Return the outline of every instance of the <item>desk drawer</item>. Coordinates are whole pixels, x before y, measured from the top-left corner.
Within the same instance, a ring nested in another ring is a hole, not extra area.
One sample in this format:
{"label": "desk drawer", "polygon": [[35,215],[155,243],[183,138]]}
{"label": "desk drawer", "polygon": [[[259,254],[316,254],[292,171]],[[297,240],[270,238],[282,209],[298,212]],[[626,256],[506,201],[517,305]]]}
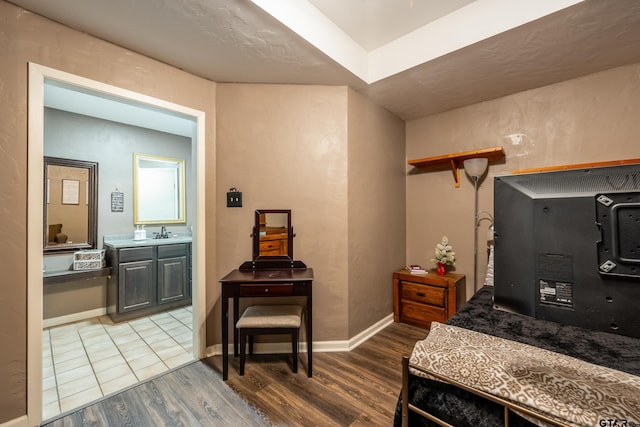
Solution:
{"label": "desk drawer", "polygon": [[293,295],[294,292],[294,288],[293,284],[275,284],[271,285],[240,285],[240,296],[266,296],[273,295],[282,296]]}
{"label": "desk drawer", "polygon": [[277,241],[261,241],[259,247],[260,245],[260,253],[267,252],[272,252],[274,251],[279,252],[281,247],[281,242],[276,240]]}

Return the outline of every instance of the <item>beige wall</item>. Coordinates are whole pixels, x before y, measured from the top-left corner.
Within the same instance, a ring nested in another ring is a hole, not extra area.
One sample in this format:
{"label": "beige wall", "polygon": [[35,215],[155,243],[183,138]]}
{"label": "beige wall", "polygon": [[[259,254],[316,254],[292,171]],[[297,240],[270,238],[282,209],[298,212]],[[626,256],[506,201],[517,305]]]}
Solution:
{"label": "beige wall", "polygon": [[104,276],[89,280],[81,280],[55,284],[49,284],[43,287],[43,319],[53,319],[78,313],[103,309],[106,308],[107,301],[106,294],[107,280]]}
{"label": "beige wall", "polygon": [[[346,121],[347,91],[346,87],[275,85],[219,84],[217,96],[218,204],[219,219],[217,233],[220,273],[236,268],[243,262],[251,259],[252,252],[250,235],[256,209],[291,209],[294,232],[294,256],[314,269],[314,340],[345,339],[347,319],[347,204],[347,144]],[[232,186],[243,192],[243,208],[227,208],[224,196]],[[218,330],[208,332],[218,334]]]}
{"label": "beige wall", "polygon": [[[344,314],[339,307],[347,299],[344,287],[346,269],[346,240],[338,237],[346,233],[343,219],[347,213],[341,199],[346,196],[346,157],[345,110],[346,88],[317,86],[218,84],[216,121],[218,161],[216,165],[218,180],[217,208],[218,212],[217,239],[219,270],[222,275],[252,258],[251,235],[255,209],[291,209],[294,232],[294,256],[314,269],[314,340],[321,340],[344,331]],[[243,208],[227,208],[225,195],[233,186],[243,193]],[[215,333],[215,340],[219,341],[220,331],[216,328],[207,331],[210,337]],[[327,311],[329,301],[338,305]],[[219,304],[215,316],[219,319]]]}
{"label": "beige wall", "polygon": [[350,89],[349,93],[348,148],[348,252],[349,268],[348,281],[349,285],[348,330],[350,338],[393,312],[392,295],[392,272],[405,264],[405,164],[404,143],[405,133],[404,122]]}
{"label": "beige wall", "polygon": [[[217,93],[218,213],[217,240],[220,272],[233,269],[251,258],[251,231],[255,209],[291,209],[294,229],[294,256],[314,269],[314,341],[347,340],[392,312],[391,271],[404,263],[404,122],[345,87],[278,85],[219,84]],[[232,186],[243,192],[243,208],[226,208],[225,194]],[[216,329],[209,332],[217,342],[220,331]]]}
{"label": "beige wall", "polygon": [[[207,231],[203,236],[207,244],[207,345],[216,342],[219,314],[219,276],[251,257],[251,230],[254,208],[290,208],[293,212],[296,256],[316,269],[314,296],[315,340],[340,340],[349,338],[390,309],[390,273],[401,264],[406,227],[406,261],[427,264],[436,243],[447,233],[458,254],[458,271],[469,274],[472,269],[472,223],[473,195],[470,181],[463,178],[461,189],[454,189],[451,171],[406,176],[406,202],[401,185],[406,170],[401,139],[402,123],[344,87],[216,84],[62,26],[0,0],[0,152],[0,202],[0,267],[3,273],[3,291],[0,295],[0,338],[4,348],[0,355],[0,424],[26,414],[26,325],[27,289],[26,263],[27,205],[27,63],[34,62],[206,112],[206,139]],[[493,165],[480,190],[480,209],[492,211],[492,176],[519,168],[640,156],[635,136],[639,133],[640,65],[633,65],[406,123],[406,159],[502,145],[508,157],[504,164]],[[235,186],[244,194],[244,208],[230,210],[225,205],[225,192]],[[504,135],[524,133],[522,144],[514,145]],[[402,217],[406,205],[406,223]]]}
{"label": "beige wall", "polygon": [[[412,159],[497,146],[503,146],[506,156],[505,163],[490,165],[488,175],[482,182],[479,193],[479,210],[493,211],[493,177],[519,169],[599,161],[640,158],[640,63],[611,70],[424,118],[407,122],[407,159]],[[451,171],[407,175],[407,262],[429,264],[436,243],[446,233],[457,253],[457,272],[467,274],[467,298],[471,295],[473,266],[473,183],[462,172],[461,188],[454,188]],[[483,281],[486,269],[484,254],[486,247],[485,239],[488,222],[482,222],[479,235],[479,284]],[[507,136],[516,133],[523,134],[522,143],[514,144]]]}
{"label": "beige wall", "polygon": [[[0,268],[3,273],[3,290],[0,294],[0,338],[3,349],[0,353],[0,376],[2,383],[0,390],[0,424],[26,414],[27,347],[26,343],[27,281],[26,271],[27,199],[27,77],[28,63],[33,62],[186,106],[206,112],[207,165],[215,163],[214,127],[215,83],[198,78],[172,67],[99,40],[24,11],[4,1],[0,1],[0,57],[2,61],[0,72],[0,180],[3,184],[0,188]],[[213,243],[215,228],[211,227],[206,234],[208,263],[207,274],[207,287],[216,289],[215,248]],[[215,170],[210,168],[205,175],[212,195],[215,187]],[[215,223],[215,209],[209,209],[206,214],[210,223]]]}

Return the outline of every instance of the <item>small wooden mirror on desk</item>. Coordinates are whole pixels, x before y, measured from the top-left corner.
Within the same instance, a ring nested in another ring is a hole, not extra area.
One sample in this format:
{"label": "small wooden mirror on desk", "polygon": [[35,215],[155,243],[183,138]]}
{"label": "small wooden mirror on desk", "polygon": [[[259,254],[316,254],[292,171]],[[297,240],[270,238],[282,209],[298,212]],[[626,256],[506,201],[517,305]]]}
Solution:
{"label": "small wooden mirror on desk", "polygon": [[240,271],[252,271],[256,270],[288,268],[304,269],[306,266],[302,261],[294,260],[293,255],[294,244],[293,239],[295,235],[291,223],[291,210],[263,209],[259,209],[255,211],[255,224],[251,236],[253,240],[252,246],[253,250],[252,256],[252,260],[244,263],[239,267]]}

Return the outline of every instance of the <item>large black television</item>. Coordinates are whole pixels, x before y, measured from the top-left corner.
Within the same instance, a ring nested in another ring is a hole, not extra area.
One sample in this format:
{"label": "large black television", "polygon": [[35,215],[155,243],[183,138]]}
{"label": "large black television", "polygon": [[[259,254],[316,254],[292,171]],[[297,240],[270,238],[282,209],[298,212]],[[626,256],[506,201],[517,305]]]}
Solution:
{"label": "large black television", "polygon": [[640,338],[640,164],[632,164],[501,176],[494,178],[494,300],[495,308],[565,324]]}

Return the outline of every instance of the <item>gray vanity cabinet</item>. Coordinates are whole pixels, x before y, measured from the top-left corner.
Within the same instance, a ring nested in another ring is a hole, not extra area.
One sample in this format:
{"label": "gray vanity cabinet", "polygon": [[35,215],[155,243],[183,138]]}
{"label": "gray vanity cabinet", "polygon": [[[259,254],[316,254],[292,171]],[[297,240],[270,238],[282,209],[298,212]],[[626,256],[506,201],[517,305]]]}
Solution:
{"label": "gray vanity cabinet", "polygon": [[190,243],[171,244],[115,248],[107,247],[107,262],[112,268],[112,274],[108,281],[107,296],[107,311],[113,321],[121,321],[166,310],[172,308],[191,303]]}
{"label": "gray vanity cabinet", "polygon": [[143,247],[139,248],[123,248],[118,251],[118,299],[117,306],[119,314],[148,307],[153,305],[155,300],[154,292],[155,288],[155,263],[153,247]]}
{"label": "gray vanity cabinet", "polygon": [[157,279],[158,304],[165,304],[184,299],[189,296],[188,264],[188,244],[174,244],[176,245],[158,246]]}

